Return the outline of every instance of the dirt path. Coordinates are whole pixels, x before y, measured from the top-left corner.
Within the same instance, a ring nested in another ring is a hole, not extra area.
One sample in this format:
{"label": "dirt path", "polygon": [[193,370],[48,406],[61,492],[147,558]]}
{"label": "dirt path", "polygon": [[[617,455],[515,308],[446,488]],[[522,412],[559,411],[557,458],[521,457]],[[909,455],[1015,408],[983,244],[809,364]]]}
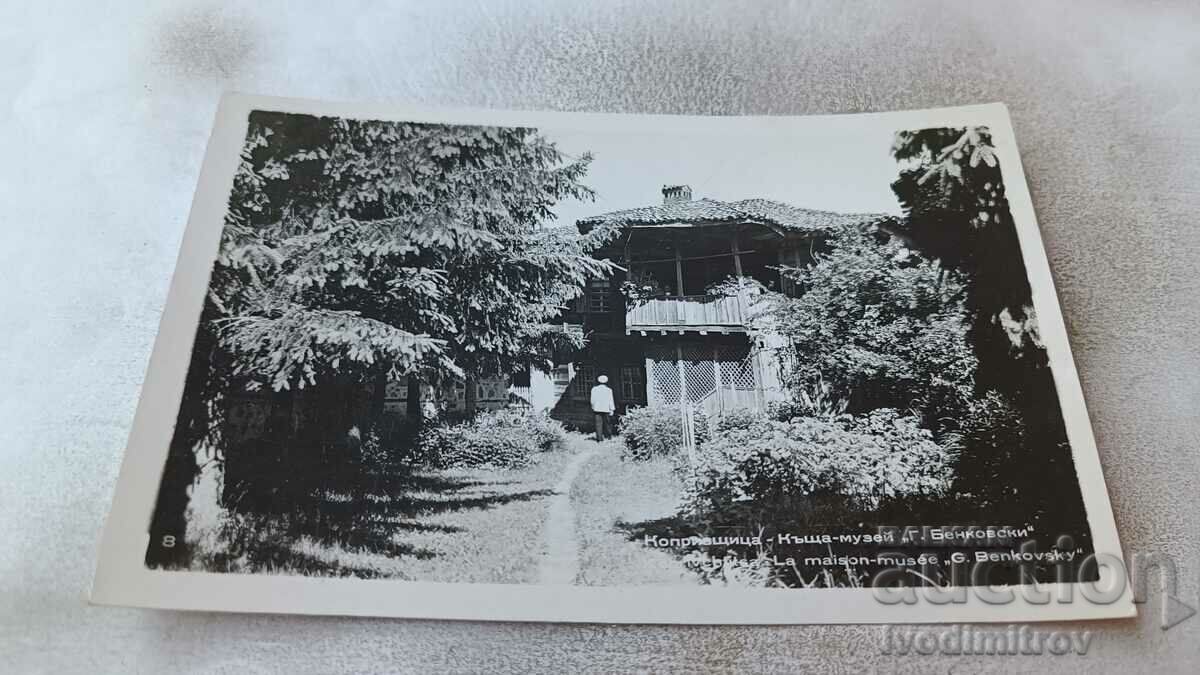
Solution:
{"label": "dirt path", "polygon": [[644,541],[644,533],[662,529],[656,525],[674,519],[683,487],[668,458],[659,458],[642,462],[621,460],[621,441],[616,439],[599,444],[586,440],[595,450],[575,477],[570,497],[579,551],[576,584],[604,586],[655,585],[683,585],[699,583],[699,578],[685,569],[681,561],[666,550],[647,546]]}
{"label": "dirt path", "polygon": [[[254,555],[230,556],[225,539],[226,515],[217,506],[217,482],[205,481],[193,496],[194,533],[197,549],[229,571],[269,571],[315,575],[377,577],[439,582],[617,586],[694,583],[680,561],[665,550],[645,545],[645,533],[660,532],[675,513],[681,486],[667,458],[635,463],[622,460],[620,439],[599,443],[579,434],[570,434],[568,448],[539,454],[529,466],[517,469],[474,468],[412,471],[395,477],[352,500],[334,494],[326,506],[325,520],[298,535],[272,536],[278,528],[268,521],[245,526],[244,537],[254,537]],[[211,510],[199,511],[198,505],[214,504]]]}
{"label": "dirt path", "polygon": [[544,532],[545,550],[539,564],[538,577],[540,584],[573,584],[579,572],[579,547],[576,529],[576,516],[571,503],[571,493],[573,485],[582,468],[599,450],[600,445],[579,438],[572,441],[577,453],[566,466],[547,507],[548,511]]}

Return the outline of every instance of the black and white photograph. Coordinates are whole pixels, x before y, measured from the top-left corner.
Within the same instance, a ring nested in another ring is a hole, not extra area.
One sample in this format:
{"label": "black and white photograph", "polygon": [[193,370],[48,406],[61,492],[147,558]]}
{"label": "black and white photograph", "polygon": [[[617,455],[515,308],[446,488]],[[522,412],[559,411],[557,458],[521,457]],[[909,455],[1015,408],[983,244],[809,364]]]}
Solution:
{"label": "black and white photograph", "polygon": [[1200,656],[1200,236],[1200,1],[843,2],[824,0],[463,0],[318,3],[175,0],[120,2],[0,2],[0,204],[0,616],[0,671],[18,673],[558,674],[827,673],[1193,673]]}
{"label": "black and white photograph", "polygon": [[[738,120],[504,113],[382,113],[232,96],[219,118],[117,497],[137,482],[141,520],[111,516],[105,553],[126,541],[114,579],[232,580],[244,590],[257,579],[312,579],[381,588],[420,584],[432,604],[442,588],[624,589],[737,594],[775,604],[820,593],[963,587],[1017,587],[1094,582],[1119,549],[1087,419],[1006,114],[1001,106],[883,115]],[[665,614],[589,609],[588,594],[546,618],[672,620]],[[489,610],[436,612],[410,599],[383,614],[490,618]],[[1062,617],[1119,616],[1132,611],[1123,591],[1104,603]],[[771,620],[831,619],[791,603]],[[119,603],[119,581],[98,585]],[[497,616],[541,617],[530,608]],[[723,618],[753,622],[750,609]],[[715,605],[702,620],[723,620]]]}

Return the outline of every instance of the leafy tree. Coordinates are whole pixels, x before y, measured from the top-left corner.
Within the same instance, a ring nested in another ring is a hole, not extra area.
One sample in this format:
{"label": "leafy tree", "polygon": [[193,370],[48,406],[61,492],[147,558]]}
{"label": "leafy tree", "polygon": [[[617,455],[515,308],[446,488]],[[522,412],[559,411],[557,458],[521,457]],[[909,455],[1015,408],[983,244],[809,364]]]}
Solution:
{"label": "leafy tree", "polygon": [[[279,455],[279,447],[233,447],[221,436],[230,395],[242,389],[266,389],[279,404],[288,405],[295,390],[312,389],[329,398],[316,428],[324,445],[353,443],[353,428],[369,427],[382,411],[383,388],[389,378],[404,375],[413,380],[500,374],[543,360],[556,341],[582,339],[552,323],[588,278],[609,273],[609,264],[588,255],[612,233],[604,230],[583,237],[570,228],[544,227],[558,199],[591,197],[582,180],[591,157],[567,158],[533,129],[373,121],[253,112],[235,176],[220,249],[211,280],[152,531],[181,538],[187,486],[195,479],[197,448],[210,447],[227,469],[238,454]],[[267,433],[287,446],[300,443],[293,415],[277,415]],[[147,562],[166,565],[185,559],[186,551],[162,549],[153,540]],[[374,390],[369,411],[355,408],[350,391]]]}
{"label": "leafy tree", "polygon": [[980,360],[979,389],[1008,388],[1013,384],[1008,376],[1014,359],[1026,360],[1031,368],[1045,364],[1045,353],[1037,333],[1030,289],[997,158],[989,131],[983,127],[929,129],[898,132],[891,152],[901,165],[900,177],[891,185],[906,214],[899,232],[916,250],[967,277],[966,305],[972,321],[971,338]]}
{"label": "leafy tree", "polygon": [[[963,433],[967,443],[958,488],[983,506],[1014,506],[1014,513],[1035,513],[1052,518],[1066,530],[1078,530],[1084,517],[1056,389],[1038,332],[1029,284],[993,141],[987,127],[925,129],[898,133],[891,151],[900,164],[900,174],[892,187],[906,213],[898,232],[915,248],[965,276],[965,305],[971,327],[969,336],[979,365],[976,375],[977,413],[966,418]],[[1011,419],[1012,423],[998,424],[997,419]]]}
{"label": "leafy tree", "polygon": [[782,270],[802,291],[797,298],[775,293],[769,296],[774,329],[786,337],[799,356],[788,374],[791,387],[804,391],[823,383],[848,400],[854,413],[882,407],[920,410],[930,423],[964,410],[972,395],[975,359],[966,340],[966,314],[962,305],[963,285],[960,277],[908,250],[902,243],[860,230],[845,230],[831,237],[826,252],[818,254],[810,266]]}

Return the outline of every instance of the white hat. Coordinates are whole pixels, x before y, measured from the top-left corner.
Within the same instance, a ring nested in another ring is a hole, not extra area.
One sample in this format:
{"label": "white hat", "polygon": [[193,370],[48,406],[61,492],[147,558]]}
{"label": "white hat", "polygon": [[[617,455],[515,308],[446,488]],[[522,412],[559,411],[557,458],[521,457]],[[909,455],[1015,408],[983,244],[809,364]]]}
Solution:
{"label": "white hat", "polygon": [[596,379],[599,383],[603,384],[608,382],[608,377],[605,375],[601,375]]}

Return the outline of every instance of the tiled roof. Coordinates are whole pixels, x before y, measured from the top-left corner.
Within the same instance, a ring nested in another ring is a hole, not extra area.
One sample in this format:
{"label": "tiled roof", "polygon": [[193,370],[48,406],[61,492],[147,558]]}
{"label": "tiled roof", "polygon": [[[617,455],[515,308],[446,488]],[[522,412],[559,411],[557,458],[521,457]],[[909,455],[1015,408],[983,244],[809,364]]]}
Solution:
{"label": "tiled roof", "polygon": [[761,222],[794,231],[827,232],[846,227],[866,224],[891,217],[885,214],[845,214],[801,208],[768,199],[751,199],[727,202],[705,198],[700,200],[683,201],[616,211],[579,220],[578,226],[588,228],[605,224],[623,226],[649,226],[673,223]]}

